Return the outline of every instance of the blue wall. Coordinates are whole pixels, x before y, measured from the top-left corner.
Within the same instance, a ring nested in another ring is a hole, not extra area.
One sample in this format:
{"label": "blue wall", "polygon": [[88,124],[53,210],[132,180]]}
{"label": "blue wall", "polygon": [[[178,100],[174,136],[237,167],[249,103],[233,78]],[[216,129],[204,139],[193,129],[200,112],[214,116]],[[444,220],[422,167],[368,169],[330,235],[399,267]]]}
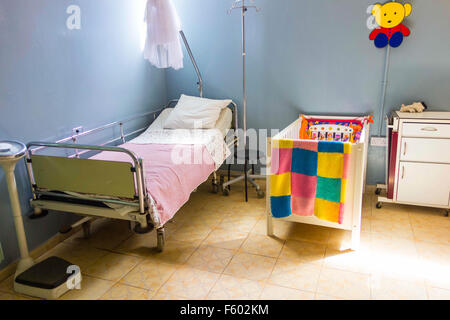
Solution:
{"label": "blue wall", "polygon": [[[27,142],[34,140],[50,140],[69,135],[73,127],[81,125],[90,128],[115,120],[161,107],[166,101],[165,72],[151,67],[142,57],[140,38],[145,0],[0,0],[0,139],[15,139]],[[10,263],[18,257],[16,238],[3,171],[0,169],[0,236],[5,258],[0,268]],[[57,214],[38,221],[24,220],[29,243],[31,250],[56,234],[60,227],[72,221],[74,217],[68,214]],[[22,206],[24,214],[28,214],[30,194],[24,164],[20,163],[16,172]],[[80,5],[82,12],[82,29],[70,31],[66,27],[66,8],[72,4]]]}
{"label": "blue wall", "polygon": [[[262,8],[260,12],[249,11],[247,16],[248,100],[248,126],[255,128],[283,128],[294,120],[300,113],[327,114],[375,114],[378,121],[385,55],[385,49],[376,49],[368,37],[370,32],[366,26],[366,9],[375,0],[348,0],[342,1],[320,0],[255,0],[256,5]],[[407,104],[416,101],[426,101],[430,108],[436,110],[450,110],[450,0],[427,0],[423,1],[410,1],[413,5],[413,13],[404,23],[411,28],[412,34],[400,47],[391,51],[391,64],[386,102],[386,111],[397,109],[403,103]],[[242,89],[240,12],[226,13],[233,0],[174,0],[205,81],[205,95],[217,98],[230,97],[241,104]],[[167,80],[170,98],[175,98],[182,92],[197,94],[195,87],[195,73],[188,63],[182,71],[167,71]],[[384,148],[370,147],[367,182],[372,184],[384,181]],[[378,136],[378,122],[371,132]]]}

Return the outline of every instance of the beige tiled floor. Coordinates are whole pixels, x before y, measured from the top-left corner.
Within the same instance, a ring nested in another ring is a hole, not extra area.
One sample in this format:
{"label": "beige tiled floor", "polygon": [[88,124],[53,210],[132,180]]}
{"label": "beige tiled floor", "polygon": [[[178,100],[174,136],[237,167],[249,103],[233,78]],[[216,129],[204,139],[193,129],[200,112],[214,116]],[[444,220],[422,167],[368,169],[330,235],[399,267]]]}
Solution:
{"label": "beige tiled floor", "polygon": [[[450,299],[450,219],[443,216],[443,210],[385,204],[382,209],[375,209],[376,197],[371,189],[365,194],[362,219],[361,249],[356,252],[349,250],[350,233],[345,231],[280,221],[275,221],[275,237],[266,237],[265,200],[257,198],[251,190],[249,203],[243,202],[242,186],[234,186],[230,197],[210,193],[210,184],[204,184],[166,226],[167,236],[164,253],[156,252],[156,237],[154,232],[146,235],[135,235],[128,228],[127,222],[99,220],[93,224],[91,239],[83,239],[81,231],[42,256],[58,255],[80,266],[83,274],[82,290],[69,291],[62,299],[255,299],[446,299]],[[12,292],[12,276],[0,283],[0,299],[28,299]]]}

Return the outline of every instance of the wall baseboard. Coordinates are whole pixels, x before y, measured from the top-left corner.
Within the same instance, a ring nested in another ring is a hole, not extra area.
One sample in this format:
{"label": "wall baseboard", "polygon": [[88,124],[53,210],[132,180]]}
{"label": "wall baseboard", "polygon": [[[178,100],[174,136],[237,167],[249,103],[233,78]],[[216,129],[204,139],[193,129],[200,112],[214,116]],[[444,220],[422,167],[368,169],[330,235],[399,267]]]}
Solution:
{"label": "wall baseboard", "polygon": [[[64,241],[74,234],[81,230],[81,226],[74,228],[69,232],[65,234],[58,233],[43,244],[36,248],[30,252],[30,256],[34,259],[38,258]],[[18,260],[8,265],[2,269],[0,269],[0,283],[15,273],[17,266]]]}

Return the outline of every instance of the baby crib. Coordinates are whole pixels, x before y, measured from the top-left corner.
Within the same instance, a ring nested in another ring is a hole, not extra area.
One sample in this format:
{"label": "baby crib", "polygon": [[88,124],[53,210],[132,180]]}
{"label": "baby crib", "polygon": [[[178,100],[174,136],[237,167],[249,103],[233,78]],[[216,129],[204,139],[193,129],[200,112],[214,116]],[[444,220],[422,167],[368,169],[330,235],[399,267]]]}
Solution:
{"label": "baby crib", "polygon": [[[273,219],[328,227],[352,231],[351,250],[357,250],[360,242],[361,217],[362,209],[362,199],[365,187],[365,182],[371,117],[311,116],[302,115],[290,125],[272,138],[268,138],[267,143],[268,162],[267,167],[267,189],[266,193],[267,234],[271,237],[274,233]],[[314,216],[301,216],[293,214],[285,218],[274,218],[271,211],[270,190],[271,185],[270,180],[270,176],[272,161],[272,140],[301,140],[300,139],[348,142],[352,144],[349,162],[351,167],[348,174],[343,219],[341,224],[322,220]],[[356,130],[349,124],[353,121],[359,122],[362,125]],[[305,131],[304,125],[309,122],[309,125]],[[321,121],[313,121],[317,119]]]}

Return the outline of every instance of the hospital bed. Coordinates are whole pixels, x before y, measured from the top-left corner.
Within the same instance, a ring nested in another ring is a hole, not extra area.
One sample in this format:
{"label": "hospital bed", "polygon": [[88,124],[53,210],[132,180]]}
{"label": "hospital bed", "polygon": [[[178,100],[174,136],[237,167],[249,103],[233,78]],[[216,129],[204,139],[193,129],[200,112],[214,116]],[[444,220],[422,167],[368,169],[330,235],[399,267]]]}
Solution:
{"label": "hospital bed", "polygon": [[[156,139],[166,131],[162,126],[164,118],[168,116],[177,100],[173,100],[162,109],[112,123],[84,132],[78,129],[71,136],[53,143],[45,142],[30,142],[27,146],[26,164],[32,191],[31,205],[34,209],[33,219],[45,216],[49,210],[72,213],[84,216],[76,225],[83,225],[86,237],[89,233],[90,219],[97,217],[124,220],[128,220],[136,233],[147,233],[156,228],[158,252],[163,250],[165,235],[164,226],[189,198],[189,194],[213,174],[212,184],[213,192],[218,192],[219,186],[216,173],[221,163],[178,164],[172,161],[167,161],[168,152],[167,145],[154,143]],[[238,116],[236,104],[232,102],[228,107],[222,110],[214,131],[216,135],[220,134],[225,150],[237,143]],[[108,129],[120,131],[120,136],[97,145],[79,144],[80,139],[104,132]],[[131,121],[144,123],[143,127],[127,133],[126,127]],[[172,189],[182,192],[185,197],[176,196]],[[166,212],[162,203],[169,203],[170,208]],[[160,193],[167,189],[164,198]],[[200,174],[190,176],[192,171]],[[149,127],[149,116],[153,121]],[[186,144],[180,148],[191,148]],[[184,178],[176,175],[187,174]],[[223,161],[230,154],[224,155]],[[126,140],[136,136],[132,141]]]}

